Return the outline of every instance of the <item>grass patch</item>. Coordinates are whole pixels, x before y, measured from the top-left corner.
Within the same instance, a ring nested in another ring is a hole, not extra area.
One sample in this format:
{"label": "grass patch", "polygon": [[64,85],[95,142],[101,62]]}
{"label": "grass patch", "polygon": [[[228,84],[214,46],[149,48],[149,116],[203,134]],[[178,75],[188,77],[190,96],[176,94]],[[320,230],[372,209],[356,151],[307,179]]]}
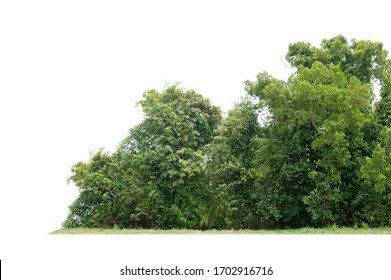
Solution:
{"label": "grass patch", "polygon": [[204,231],[196,230],[177,229],[167,230],[143,229],[110,229],[88,228],[61,229],[53,231],[49,234],[121,234],[125,235],[136,234],[391,234],[391,227],[385,228],[339,228],[332,227],[328,228],[305,228],[295,229],[273,230],[208,230]]}

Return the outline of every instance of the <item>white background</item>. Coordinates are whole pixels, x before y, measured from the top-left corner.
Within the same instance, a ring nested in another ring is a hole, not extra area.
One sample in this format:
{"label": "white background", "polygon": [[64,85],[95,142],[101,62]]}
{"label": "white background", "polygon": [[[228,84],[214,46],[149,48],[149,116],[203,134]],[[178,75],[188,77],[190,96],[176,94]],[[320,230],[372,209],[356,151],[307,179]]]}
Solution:
{"label": "white background", "polygon": [[135,102],[141,99],[144,91],[153,88],[160,90],[168,83],[181,82],[184,87],[193,89],[207,97],[226,112],[244,95],[243,82],[248,79],[254,80],[258,72],[265,71],[280,79],[286,79],[291,71],[284,59],[289,43],[307,41],[318,47],[322,39],[342,34],[348,38],[365,39],[383,42],[386,49],[391,50],[391,39],[389,31],[389,10],[385,1],[192,1],[10,1],[2,0],[0,5],[0,254],[5,279],[59,279],[119,279],[119,269],[126,265],[160,266],[165,265],[201,266],[236,265],[268,265],[276,267],[275,279],[328,279],[333,276],[337,279],[370,279],[389,279],[385,252],[389,252],[391,240],[390,236],[326,236],[140,236],[134,237],[48,236],[48,233],[60,227],[67,214],[67,208],[77,195],[76,187],[65,184],[72,165],[81,160],[88,160],[89,151],[104,147],[108,150],[114,150],[120,140],[125,137],[129,128],[143,120],[140,108],[135,108]]}

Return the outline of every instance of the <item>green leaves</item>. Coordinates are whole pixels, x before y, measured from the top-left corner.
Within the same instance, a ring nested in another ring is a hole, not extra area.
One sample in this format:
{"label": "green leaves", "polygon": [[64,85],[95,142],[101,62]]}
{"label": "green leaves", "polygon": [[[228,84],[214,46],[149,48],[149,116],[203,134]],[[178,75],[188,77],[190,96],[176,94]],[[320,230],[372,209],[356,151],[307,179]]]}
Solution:
{"label": "green leaves", "polygon": [[309,43],[303,42],[297,42],[299,43],[289,44],[289,50],[286,56],[286,60],[293,66],[298,67],[298,66],[311,67],[315,60],[314,55],[316,51],[314,47]]}
{"label": "green leaves", "polygon": [[257,148],[257,139],[260,134],[260,126],[258,123],[257,107],[250,98],[243,100],[228,112],[228,116],[223,122],[218,131],[218,135],[213,140],[211,144],[206,150],[208,157],[205,173],[209,184],[212,200],[209,210],[209,222],[210,226],[220,228],[254,228],[258,227],[258,221],[256,217],[256,208],[255,206],[258,195],[254,185],[255,152]]}
{"label": "green leaves", "polygon": [[[178,84],[169,86],[162,91],[147,90],[138,104],[142,107],[145,117],[142,123],[132,128],[113,154],[100,150],[92,154],[89,162],[79,162],[72,167],[73,175],[69,178],[79,189],[80,195],[71,206],[64,227],[110,227],[183,228],[201,229],[212,228],[275,228],[336,225],[341,226],[389,226],[391,222],[391,74],[391,63],[381,43],[362,40],[348,40],[340,35],[323,41],[319,48],[305,42],[290,44],[286,59],[296,71],[285,81],[279,80],[264,72],[258,74],[255,81],[245,81],[246,96],[222,119],[220,109],[194,91],[180,88]],[[380,84],[380,99],[375,103],[374,83]]]}
{"label": "green leaves", "polygon": [[[270,121],[264,129],[263,146],[258,153],[259,174],[263,175],[257,178],[262,194],[258,204],[258,213],[265,226],[285,226],[310,225],[325,226],[335,223],[348,225],[355,220],[353,205],[357,196],[358,170],[371,144],[365,141],[369,138],[367,128],[373,126],[373,111],[372,103],[374,96],[371,81],[375,78],[380,79],[375,68],[385,61],[381,45],[365,41],[353,41],[351,46],[343,36],[338,36],[329,40],[324,40],[320,49],[314,47],[307,43],[300,42],[289,46],[287,60],[298,70],[285,84],[276,80],[264,73],[258,74],[256,83],[246,82],[248,93],[259,98],[259,104],[271,114]],[[365,57],[372,57],[369,62]]]}
{"label": "green leaves", "polygon": [[391,220],[391,128],[384,128],[381,134],[381,141],[375,148],[371,157],[366,157],[365,162],[361,167],[360,172],[360,176],[363,181],[363,188],[361,189],[360,196],[361,202],[365,202],[364,210],[362,213],[368,224],[376,226],[382,225],[388,225]]}
{"label": "green leaves", "polygon": [[312,191],[308,195],[303,198],[303,202],[308,206],[307,211],[311,214],[311,218],[313,222],[313,225],[320,226],[329,226],[338,223],[340,219],[339,214],[341,207],[341,203],[343,199],[341,193],[340,189],[331,187],[326,183],[322,181],[317,188]]}
{"label": "green leaves", "polygon": [[179,227],[198,228],[204,223],[208,201],[207,190],[203,172],[206,160],[203,150],[212,140],[214,132],[221,120],[220,109],[210,104],[209,100],[205,99],[194,91],[187,91],[174,85],[160,93],[154,90],[145,92],[143,100],[139,102],[145,113],[145,121],[131,130],[127,140],[123,142],[121,149],[132,152],[127,156],[136,157],[135,166],[139,171],[139,175],[144,184],[149,186],[149,192],[159,194],[159,199],[154,206],[156,213],[156,226],[167,228]]}

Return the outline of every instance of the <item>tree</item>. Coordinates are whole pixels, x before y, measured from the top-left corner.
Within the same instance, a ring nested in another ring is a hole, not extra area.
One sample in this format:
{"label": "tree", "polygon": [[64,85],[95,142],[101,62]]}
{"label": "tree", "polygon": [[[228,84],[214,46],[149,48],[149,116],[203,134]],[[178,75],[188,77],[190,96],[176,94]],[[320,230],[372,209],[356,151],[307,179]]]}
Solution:
{"label": "tree", "polygon": [[70,212],[67,219],[64,223],[64,227],[111,227],[118,223],[118,215],[120,206],[118,202],[118,198],[120,191],[119,182],[117,176],[119,171],[115,162],[115,156],[104,152],[102,149],[97,152],[92,154],[89,163],[79,162],[72,167],[73,175],[67,180],[74,182],[79,189],[80,195],[70,207]]}
{"label": "tree", "polygon": [[219,129],[218,134],[207,149],[208,159],[205,171],[207,176],[213,199],[210,209],[209,226],[219,228],[256,228],[258,225],[255,208],[255,204],[257,197],[257,193],[254,187],[254,157],[257,144],[257,138],[260,132],[257,108],[251,99],[245,98],[231,110]]}
{"label": "tree", "polygon": [[139,102],[145,114],[145,121],[131,129],[129,134],[121,143],[114,154],[106,153],[101,150],[93,154],[87,163],[79,162],[72,167],[73,174],[68,180],[74,182],[79,189],[80,195],[70,207],[68,218],[64,223],[64,227],[121,227],[198,228],[207,224],[207,212],[209,201],[204,173],[206,155],[203,150],[212,140],[215,130],[221,119],[220,110],[194,91],[187,91],[173,84],[162,92],[151,90],[144,93],[144,99]]}
{"label": "tree", "polygon": [[259,177],[257,181],[263,194],[258,203],[258,211],[264,226],[275,227],[295,227],[309,225],[325,226],[334,223],[348,225],[354,223],[354,211],[352,205],[355,198],[358,178],[353,175],[363,157],[368,154],[367,146],[364,140],[365,127],[370,121],[373,94],[371,85],[363,83],[353,76],[349,78],[336,64],[325,65],[320,62],[314,62],[310,68],[300,66],[295,74],[285,83],[272,78],[264,73],[258,76],[257,83],[247,82],[248,94],[259,97],[261,106],[268,109],[271,116],[265,131],[263,145],[259,152]]}
{"label": "tree", "polygon": [[391,223],[391,130],[389,127],[385,127],[381,134],[381,141],[376,147],[371,157],[366,157],[365,162],[361,167],[360,172],[360,177],[363,181],[362,186],[359,193],[359,197],[357,201],[361,208],[360,214],[363,222],[375,227],[382,226],[389,226]]}
{"label": "tree", "polygon": [[[265,72],[258,73],[256,81],[245,81],[246,97],[231,110],[223,121],[219,109],[193,90],[186,90],[175,84],[161,91],[147,90],[139,102],[145,115],[144,121],[130,130],[113,154],[101,150],[92,154],[88,162],[79,162],[72,167],[73,174],[69,179],[79,188],[80,194],[71,206],[64,227],[96,227],[189,228],[193,229],[290,228],[309,226],[323,227],[332,225],[347,226],[389,226],[391,222],[391,63],[381,43],[362,40],[347,41],[342,35],[323,40],[319,49],[306,42],[290,44],[286,59],[296,71],[285,81],[276,79]],[[380,96],[374,91],[375,84],[380,85]]]}
{"label": "tree", "polygon": [[[376,105],[375,116],[378,123],[382,126],[386,125],[391,126],[391,99],[390,95],[391,89],[391,62],[388,58],[388,51],[383,48],[383,44],[379,42],[372,42],[368,40],[357,40],[353,39],[350,44],[344,36],[339,35],[330,39],[325,39],[322,41],[321,48],[317,48],[306,42],[299,42],[289,45],[289,49],[286,58],[293,68],[298,69],[300,66],[310,68],[315,62],[319,62],[325,65],[338,65],[348,78],[355,77],[363,83],[371,83],[380,85],[380,98]],[[381,129],[380,127],[372,127],[371,132],[377,136]]]}
{"label": "tree", "polygon": [[152,89],[144,93],[144,99],[139,102],[145,114],[145,118],[143,122],[130,130],[129,135],[122,145],[122,150],[130,156],[134,157],[134,165],[138,170],[138,176],[144,187],[144,197],[149,202],[153,222],[150,226],[164,228],[198,228],[207,224],[207,209],[209,202],[204,173],[205,163],[205,156],[204,149],[212,141],[215,131],[221,120],[220,108],[211,105],[209,101],[192,90],[185,90],[176,85],[167,87],[162,93]]}

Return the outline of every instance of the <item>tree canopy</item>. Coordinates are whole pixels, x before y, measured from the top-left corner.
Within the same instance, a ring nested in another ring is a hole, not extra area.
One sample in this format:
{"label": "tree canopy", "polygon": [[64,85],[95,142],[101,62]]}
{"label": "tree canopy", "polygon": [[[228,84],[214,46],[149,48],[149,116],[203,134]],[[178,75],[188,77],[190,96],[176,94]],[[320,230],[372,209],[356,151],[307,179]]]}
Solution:
{"label": "tree canopy", "polygon": [[[112,154],[103,150],[92,153],[89,161],[76,163],[72,168],[73,175],[69,179],[79,188],[80,194],[70,207],[63,227],[86,227],[226,229],[284,228],[338,226],[391,226],[391,70],[387,52],[381,43],[354,39],[350,41],[340,35],[333,38],[323,40],[319,49],[306,42],[290,43],[286,57],[294,72],[287,80],[279,80],[264,72],[258,74],[255,81],[245,81],[246,96],[223,118],[219,108],[193,90],[187,90],[175,84],[161,91],[147,90],[138,104],[142,107],[145,117],[140,124],[130,129],[129,134]],[[380,93],[375,93],[375,85],[380,88]]]}

